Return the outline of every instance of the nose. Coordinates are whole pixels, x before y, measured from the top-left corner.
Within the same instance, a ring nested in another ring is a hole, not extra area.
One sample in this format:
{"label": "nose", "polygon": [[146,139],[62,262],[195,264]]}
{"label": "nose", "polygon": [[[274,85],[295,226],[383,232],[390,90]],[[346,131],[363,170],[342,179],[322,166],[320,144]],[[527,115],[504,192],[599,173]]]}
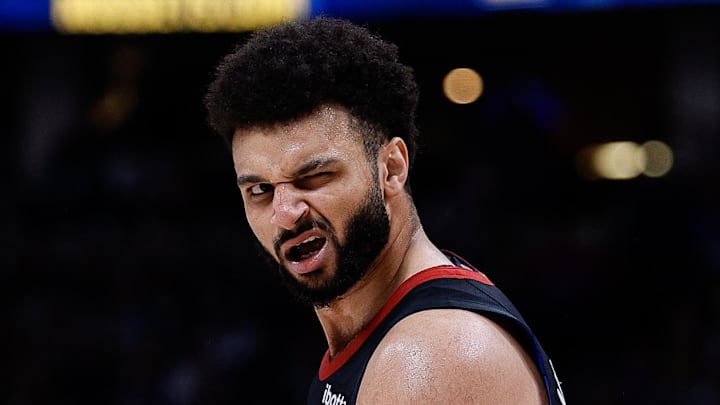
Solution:
{"label": "nose", "polygon": [[273,198],[273,209],[272,224],[288,230],[293,229],[297,223],[309,210],[309,206],[303,198],[301,193],[290,184],[286,183],[280,183],[275,186]]}

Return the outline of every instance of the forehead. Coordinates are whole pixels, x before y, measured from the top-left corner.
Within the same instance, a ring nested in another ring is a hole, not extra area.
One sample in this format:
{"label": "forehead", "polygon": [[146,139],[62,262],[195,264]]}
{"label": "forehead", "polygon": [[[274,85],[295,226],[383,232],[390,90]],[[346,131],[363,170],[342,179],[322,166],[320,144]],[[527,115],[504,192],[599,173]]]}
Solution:
{"label": "forehead", "polygon": [[268,127],[258,127],[236,131],[232,144],[232,152],[235,168],[238,173],[246,171],[255,171],[271,168],[278,170],[290,169],[310,159],[321,157],[337,160],[358,160],[358,153],[364,153],[361,135],[353,124],[349,113],[342,108],[331,106],[327,106],[319,109],[308,116],[292,123]]}

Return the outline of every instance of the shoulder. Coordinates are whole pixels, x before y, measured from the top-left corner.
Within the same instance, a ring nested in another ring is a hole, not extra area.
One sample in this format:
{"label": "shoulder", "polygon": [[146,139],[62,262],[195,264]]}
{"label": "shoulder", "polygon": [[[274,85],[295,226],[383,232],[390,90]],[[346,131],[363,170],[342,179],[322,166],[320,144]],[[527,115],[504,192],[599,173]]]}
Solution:
{"label": "shoulder", "polygon": [[376,349],[368,364],[359,392],[358,404],[409,404],[413,403],[432,404],[463,403],[522,404],[545,404],[544,388],[536,368],[529,356],[509,333],[489,319],[473,312],[456,309],[433,309],[415,313],[403,319],[388,332]]}

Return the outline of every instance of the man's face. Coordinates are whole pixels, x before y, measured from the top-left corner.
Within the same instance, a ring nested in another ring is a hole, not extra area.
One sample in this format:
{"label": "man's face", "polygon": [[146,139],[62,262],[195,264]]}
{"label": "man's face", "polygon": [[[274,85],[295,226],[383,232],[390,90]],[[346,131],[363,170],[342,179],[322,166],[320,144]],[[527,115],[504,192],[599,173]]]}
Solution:
{"label": "man's face", "polygon": [[292,125],[239,131],[233,139],[233,159],[249,224],[265,251],[279,264],[281,277],[296,298],[320,307],[348,291],[367,271],[387,242],[389,229],[389,222],[377,173],[377,166],[368,162],[360,137],[351,126],[349,115],[342,109],[327,107]]}

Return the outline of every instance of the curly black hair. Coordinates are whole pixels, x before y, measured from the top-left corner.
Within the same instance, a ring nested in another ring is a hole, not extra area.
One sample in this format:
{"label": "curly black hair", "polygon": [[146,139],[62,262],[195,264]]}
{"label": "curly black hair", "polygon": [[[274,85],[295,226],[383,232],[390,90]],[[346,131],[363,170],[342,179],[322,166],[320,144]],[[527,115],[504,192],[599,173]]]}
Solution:
{"label": "curly black hair", "polygon": [[399,62],[397,46],[373,34],[366,28],[344,19],[321,16],[307,20],[293,21],[253,32],[247,41],[239,45],[221,60],[204,99],[210,127],[229,143],[236,129],[287,123],[305,117],[323,105],[337,104],[343,107],[368,130],[365,135],[377,139],[365,139],[366,149],[375,149],[386,140],[396,136],[401,137],[407,143],[411,163],[415,156],[417,131],[415,120],[419,91],[411,68]]}

